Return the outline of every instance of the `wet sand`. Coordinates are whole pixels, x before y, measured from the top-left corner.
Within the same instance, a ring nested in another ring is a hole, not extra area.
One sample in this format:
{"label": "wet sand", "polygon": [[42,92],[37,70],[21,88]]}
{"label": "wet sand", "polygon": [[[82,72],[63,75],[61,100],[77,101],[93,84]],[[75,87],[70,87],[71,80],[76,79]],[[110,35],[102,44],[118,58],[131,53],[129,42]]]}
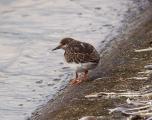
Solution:
{"label": "wet sand", "polygon": [[[68,86],[54,101],[50,101],[40,109],[33,113],[32,120],[77,120],[84,116],[103,116],[102,120],[126,120],[126,117],[120,114],[109,114],[108,109],[114,108],[125,103],[127,98],[126,97],[112,98],[106,99],[99,97],[91,99],[85,98],[85,96],[91,94],[91,93],[102,92],[128,91],[137,91],[146,86],[152,84],[151,78],[151,74],[146,74],[144,66],[152,63],[152,52],[135,52],[135,49],[142,49],[150,47],[149,41],[152,41],[152,9],[150,8],[146,10],[139,16],[132,21],[129,22],[127,27],[125,28],[123,33],[115,38],[111,43],[107,44],[107,48],[110,46],[111,50],[107,49],[103,51],[101,51],[102,55],[101,61],[97,69],[89,74],[92,76],[90,81],[88,81],[76,86]],[[143,79],[146,77],[148,79]],[[141,75],[141,71],[143,74]]]}

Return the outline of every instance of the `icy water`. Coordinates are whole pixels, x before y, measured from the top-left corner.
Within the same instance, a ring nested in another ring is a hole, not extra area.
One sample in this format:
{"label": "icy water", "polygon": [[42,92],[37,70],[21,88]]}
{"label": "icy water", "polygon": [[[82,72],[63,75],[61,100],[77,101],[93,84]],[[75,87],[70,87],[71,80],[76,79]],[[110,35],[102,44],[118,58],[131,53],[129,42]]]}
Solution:
{"label": "icy water", "polygon": [[125,22],[125,18],[129,15],[130,11],[134,15],[140,11],[142,7],[149,3],[143,0],[137,2],[129,0],[59,0],[0,0],[0,120],[24,120],[28,116],[30,116],[31,112],[41,105],[45,104],[49,100],[54,97],[56,93],[66,85],[68,81],[71,77],[74,70],[69,67],[64,61],[63,55],[63,51],[59,51],[51,52],[50,48],[51,49],[57,45],[61,38],[66,37],[70,37],[91,43],[96,47],[103,46],[110,40],[109,37],[113,37],[120,33],[120,28]]}

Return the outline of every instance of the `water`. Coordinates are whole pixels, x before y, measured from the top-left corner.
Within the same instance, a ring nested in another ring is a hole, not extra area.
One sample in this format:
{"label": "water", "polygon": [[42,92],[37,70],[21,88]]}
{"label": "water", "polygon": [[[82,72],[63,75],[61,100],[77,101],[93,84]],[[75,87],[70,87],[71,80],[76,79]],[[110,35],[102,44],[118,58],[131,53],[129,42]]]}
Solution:
{"label": "water", "polygon": [[67,84],[68,80],[72,77],[74,70],[69,67],[64,61],[63,55],[63,51],[59,51],[51,52],[50,49],[54,48],[63,37],[70,37],[91,43],[98,48],[100,44],[103,48],[108,41],[107,37],[113,37],[119,34],[119,29],[125,22],[125,16],[127,16],[129,10],[134,11],[134,13],[138,13],[139,9],[139,5],[146,5],[148,2],[140,0],[138,5],[136,2],[129,0],[69,0],[7,0],[0,0],[0,118],[3,120],[24,120],[28,116],[39,106],[46,103],[49,99],[53,98],[58,91]]}

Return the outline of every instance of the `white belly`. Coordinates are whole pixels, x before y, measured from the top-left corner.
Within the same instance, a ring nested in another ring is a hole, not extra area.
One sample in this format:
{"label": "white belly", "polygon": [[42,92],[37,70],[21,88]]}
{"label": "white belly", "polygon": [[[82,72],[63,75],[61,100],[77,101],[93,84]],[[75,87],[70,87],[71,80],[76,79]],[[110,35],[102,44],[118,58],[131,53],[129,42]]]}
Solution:
{"label": "white belly", "polygon": [[73,69],[74,69],[78,72],[84,72],[85,70],[89,70],[93,69],[98,65],[95,63],[90,62],[88,63],[78,64],[72,63],[67,66],[69,66]]}

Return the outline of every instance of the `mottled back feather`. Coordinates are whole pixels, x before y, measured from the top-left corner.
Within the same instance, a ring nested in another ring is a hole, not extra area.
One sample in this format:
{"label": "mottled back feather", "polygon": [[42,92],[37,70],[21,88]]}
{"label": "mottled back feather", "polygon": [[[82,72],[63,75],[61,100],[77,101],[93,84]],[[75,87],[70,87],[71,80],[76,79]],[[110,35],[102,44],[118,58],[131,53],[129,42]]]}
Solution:
{"label": "mottled back feather", "polygon": [[70,42],[65,50],[65,51],[64,55],[67,62],[70,63],[74,62],[77,63],[84,63],[91,62],[98,63],[100,58],[98,53],[94,47],[90,44],[87,43],[74,40],[75,41],[72,41]]}

